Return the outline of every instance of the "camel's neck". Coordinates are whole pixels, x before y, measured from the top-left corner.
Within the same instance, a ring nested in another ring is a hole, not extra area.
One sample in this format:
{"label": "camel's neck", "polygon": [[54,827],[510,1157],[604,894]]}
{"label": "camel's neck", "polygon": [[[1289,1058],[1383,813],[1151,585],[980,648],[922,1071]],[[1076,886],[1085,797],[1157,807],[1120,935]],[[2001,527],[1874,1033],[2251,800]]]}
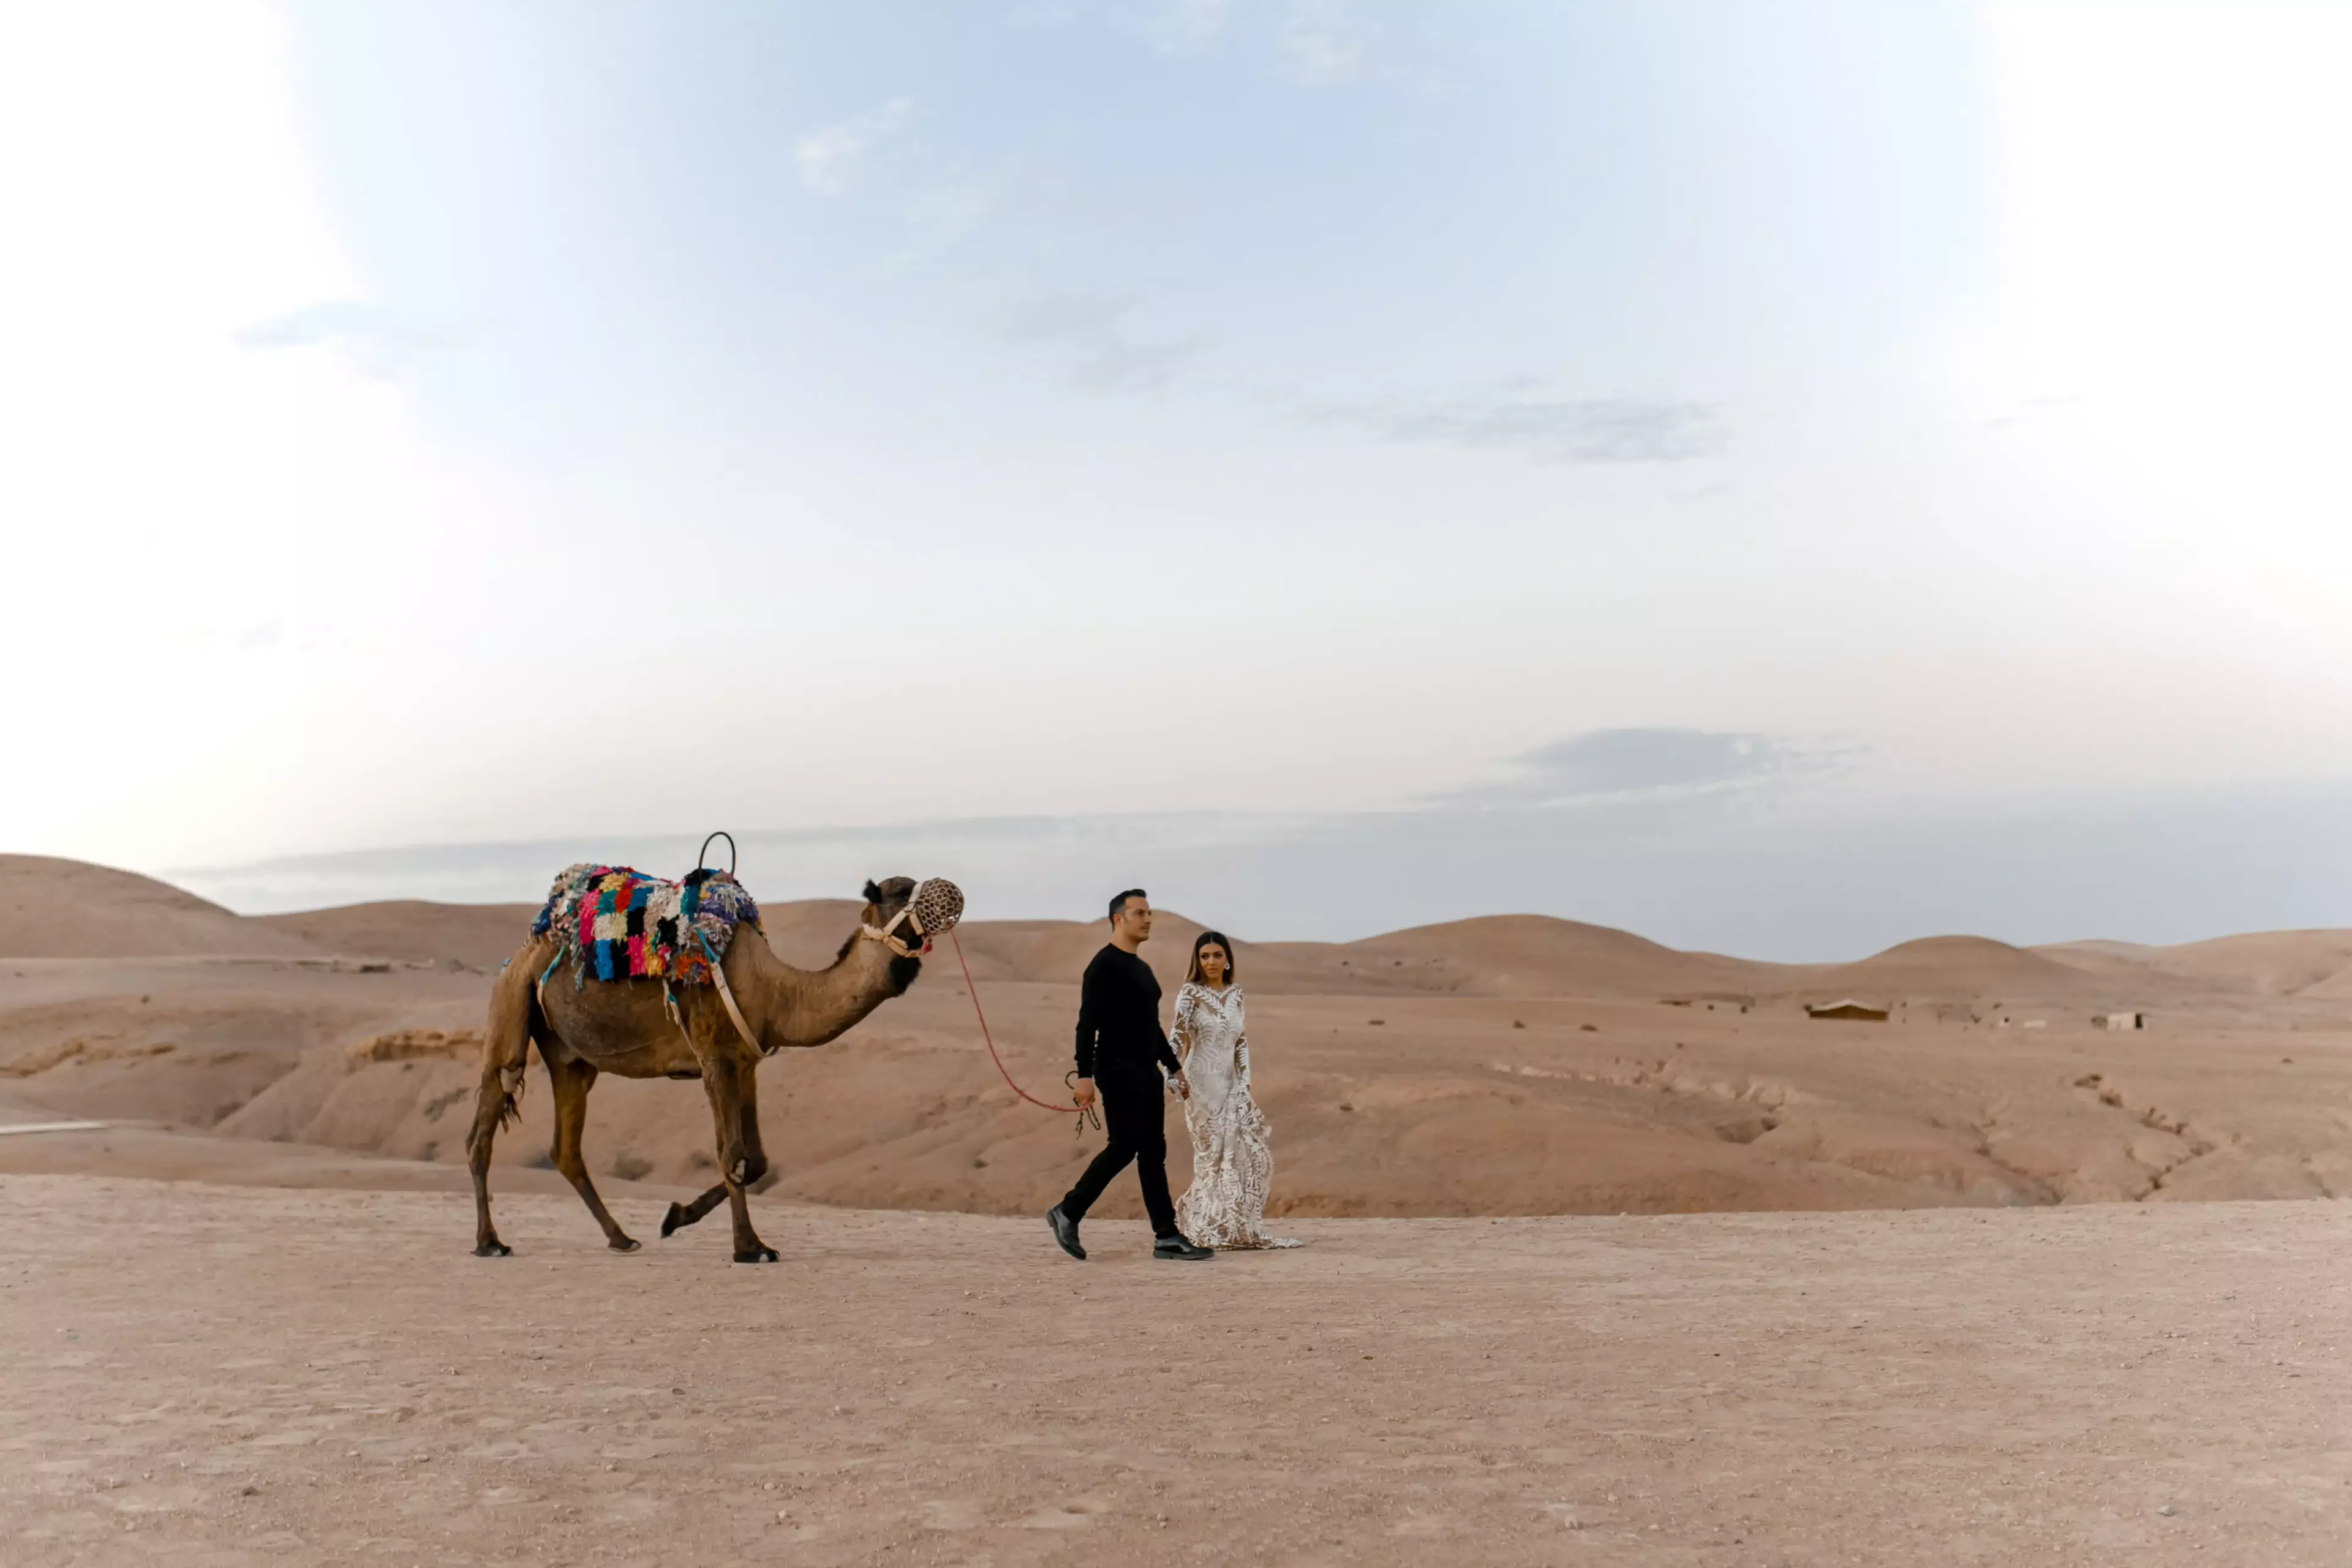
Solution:
{"label": "camel's neck", "polygon": [[728,963],[728,976],[763,1049],[824,1045],[841,1035],[905,987],[892,973],[892,956],[881,942],[859,940],[833,965],[822,971],[801,970],[778,959],[762,938],[740,934],[728,957],[742,949],[745,958],[740,975],[735,963]]}

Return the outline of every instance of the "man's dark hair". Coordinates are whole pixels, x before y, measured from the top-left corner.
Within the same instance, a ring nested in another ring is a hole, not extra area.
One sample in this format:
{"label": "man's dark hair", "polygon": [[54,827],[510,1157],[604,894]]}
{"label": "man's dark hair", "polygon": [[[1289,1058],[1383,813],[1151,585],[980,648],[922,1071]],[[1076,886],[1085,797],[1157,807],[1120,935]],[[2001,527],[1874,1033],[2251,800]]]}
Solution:
{"label": "man's dark hair", "polygon": [[1144,889],[1138,888],[1125,890],[1118,894],[1110,900],[1108,908],[1108,919],[1115,921],[1130,899],[1145,899],[1149,897]]}

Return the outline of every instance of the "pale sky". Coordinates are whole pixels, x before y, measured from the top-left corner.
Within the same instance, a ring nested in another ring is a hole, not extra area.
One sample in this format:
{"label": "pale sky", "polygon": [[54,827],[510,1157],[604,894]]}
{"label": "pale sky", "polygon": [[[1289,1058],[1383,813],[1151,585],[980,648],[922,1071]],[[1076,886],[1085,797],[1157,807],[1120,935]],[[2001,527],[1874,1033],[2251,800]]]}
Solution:
{"label": "pale sky", "polygon": [[1774,956],[1822,956],[1959,925],[2019,941],[2352,922],[2352,208],[2341,197],[2352,9],[2340,5],[1379,4],[1370,0],[1006,0],[1001,5],[224,4],[14,7],[0,15],[0,518],[15,652],[0,846],[164,872],[244,909],[368,895],[531,898],[566,856],[736,830],[773,847],[756,890],[848,893],[866,870],[962,878],[980,914],[1084,913],[1093,894],[1157,875],[1162,901],[1257,935],[1336,935],[1502,908],[1534,908]]}

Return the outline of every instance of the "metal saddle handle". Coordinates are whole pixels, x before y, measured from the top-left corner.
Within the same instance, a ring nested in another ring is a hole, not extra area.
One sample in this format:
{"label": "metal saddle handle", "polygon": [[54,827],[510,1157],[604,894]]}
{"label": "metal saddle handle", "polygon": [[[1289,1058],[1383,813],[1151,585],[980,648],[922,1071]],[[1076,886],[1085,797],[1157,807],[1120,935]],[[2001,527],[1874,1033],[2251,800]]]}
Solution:
{"label": "metal saddle handle", "polygon": [[712,833],[705,839],[698,855],[698,870],[707,869],[707,856],[711,844],[717,840],[723,838],[728,842],[730,849],[730,862],[726,872],[730,878],[736,875],[737,847],[730,834],[722,830]]}

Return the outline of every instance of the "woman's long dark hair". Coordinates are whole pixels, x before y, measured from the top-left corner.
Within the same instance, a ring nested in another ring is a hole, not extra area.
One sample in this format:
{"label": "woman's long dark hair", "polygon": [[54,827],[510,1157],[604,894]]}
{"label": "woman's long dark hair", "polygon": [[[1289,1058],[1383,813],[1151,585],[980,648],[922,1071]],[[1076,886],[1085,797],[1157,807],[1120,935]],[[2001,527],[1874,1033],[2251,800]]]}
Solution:
{"label": "woman's long dark hair", "polygon": [[1229,985],[1234,982],[1237,971],[1237,962],[1233,942],[1219,931],[1203,930],[1194,942],[1187,976],[1188,983],[1204,984],[1200,957],[1201,950],[1210,944],[1219,945],[1225,951],[1227,962],[1223,981]]}

